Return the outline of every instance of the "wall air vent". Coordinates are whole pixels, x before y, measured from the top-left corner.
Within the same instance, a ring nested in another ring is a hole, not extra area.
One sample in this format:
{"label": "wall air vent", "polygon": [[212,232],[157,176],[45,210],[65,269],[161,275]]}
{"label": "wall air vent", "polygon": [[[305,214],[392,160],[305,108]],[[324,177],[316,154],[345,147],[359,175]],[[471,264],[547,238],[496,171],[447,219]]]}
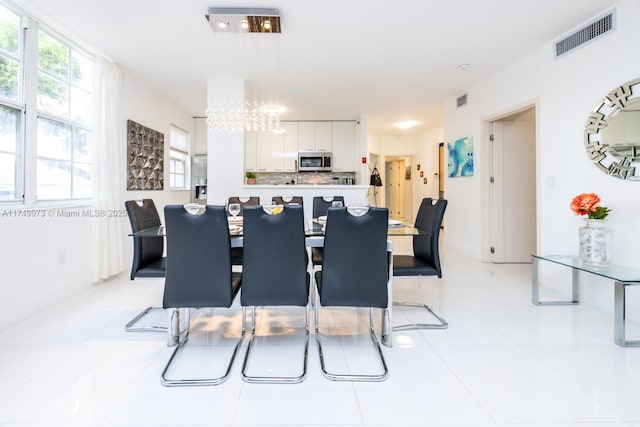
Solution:
{"label": "wall air vent", "polygon": [[459,96],[456,100],[457,109],[467,104],[468,98],[467,100],[467,95],[469,94],[464,93],[466,94]]}
{"label": "wall air vent", "polygon": [[614,10],[588,24],[571,34],[558,41],[554,44],[555,56],[557,58],[571,51],[576,48],[596,39],[615,29],[616,20],[615,17],[615,8]]}

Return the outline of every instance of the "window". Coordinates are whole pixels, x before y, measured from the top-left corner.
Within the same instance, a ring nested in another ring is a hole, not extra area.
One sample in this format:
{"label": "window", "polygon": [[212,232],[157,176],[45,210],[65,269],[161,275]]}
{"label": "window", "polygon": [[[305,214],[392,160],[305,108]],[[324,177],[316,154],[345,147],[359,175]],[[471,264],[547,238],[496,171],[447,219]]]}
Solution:
{"label": "window", "polygon": [[92,142],[93,98],[92,94],[93,76],[93,57],[43,27],[40,23],[9,5],[0,5],[0,202],[13,203],[17,202],[28,203],[50,200],[76,200],[92,198]]}
{"label": "window", "polygon": [[91,177],[92,171],[90,147],[92,103],[91,87],[92,83],[92,62],[90,58],[54,37],[40,28],[38,35],[37,107],[38,111],[37,127],[36,200],[91,198]]}
{"label": "window", "polygon": [[21,17],[0,5],[0,201],[21,199],[23,193],[22,184],[23,166],[24,162],[22,154],[23,142],[22,134],[24,105],[22,103],[22,83],[21,74],[22,54]]}
{"label": "window", "polygon": [[170,132],[170,162],[169,166],[170,180],[170,189],[189,189],[189,133],[176,126],[171,125]]}

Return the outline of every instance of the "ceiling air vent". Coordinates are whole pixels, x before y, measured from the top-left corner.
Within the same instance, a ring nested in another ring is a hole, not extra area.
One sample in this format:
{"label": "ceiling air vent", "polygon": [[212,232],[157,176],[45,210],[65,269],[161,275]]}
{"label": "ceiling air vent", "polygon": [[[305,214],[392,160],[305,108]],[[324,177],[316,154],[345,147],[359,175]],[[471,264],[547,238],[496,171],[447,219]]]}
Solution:
{"label": "ceiling air vent", "polygon": [[580,29],[559,41],[555,43],[555,58],[559,57],[571,51],[576,48],[585,44],[615,29],[615,10],[614,10],[604,16],[586,25]]}
{"label": "ceiling air vent", "polygon": [[467,104],[467,94],[465,93],[466,94],[462,95],[456,99],[457,108],[459,108]]}

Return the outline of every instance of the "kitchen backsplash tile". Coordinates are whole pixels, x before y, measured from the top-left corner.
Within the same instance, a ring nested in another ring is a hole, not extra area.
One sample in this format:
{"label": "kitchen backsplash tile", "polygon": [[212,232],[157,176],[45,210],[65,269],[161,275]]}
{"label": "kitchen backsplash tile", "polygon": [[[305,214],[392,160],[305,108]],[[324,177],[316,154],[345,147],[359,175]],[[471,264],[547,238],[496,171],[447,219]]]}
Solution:
{"label": "kitchen backsplash tile", "polygon": [[256,172],[256,180],[258,185],[285,185],[289,184],[312,185],[345,185],[348,181],[355,182],[355,173],[343,172],[302,172],[297,174],[293,173],[263,172]]}

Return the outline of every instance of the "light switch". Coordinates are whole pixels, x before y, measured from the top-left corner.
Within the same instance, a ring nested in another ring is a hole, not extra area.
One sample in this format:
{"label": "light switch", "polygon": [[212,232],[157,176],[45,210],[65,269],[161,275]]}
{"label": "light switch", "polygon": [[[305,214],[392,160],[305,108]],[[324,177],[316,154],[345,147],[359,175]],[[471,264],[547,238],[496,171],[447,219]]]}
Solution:
{"label": "light switch", "polygon": [[547,177],[547,187],[551,189],[555,188],[555,176],[552,175]]}

